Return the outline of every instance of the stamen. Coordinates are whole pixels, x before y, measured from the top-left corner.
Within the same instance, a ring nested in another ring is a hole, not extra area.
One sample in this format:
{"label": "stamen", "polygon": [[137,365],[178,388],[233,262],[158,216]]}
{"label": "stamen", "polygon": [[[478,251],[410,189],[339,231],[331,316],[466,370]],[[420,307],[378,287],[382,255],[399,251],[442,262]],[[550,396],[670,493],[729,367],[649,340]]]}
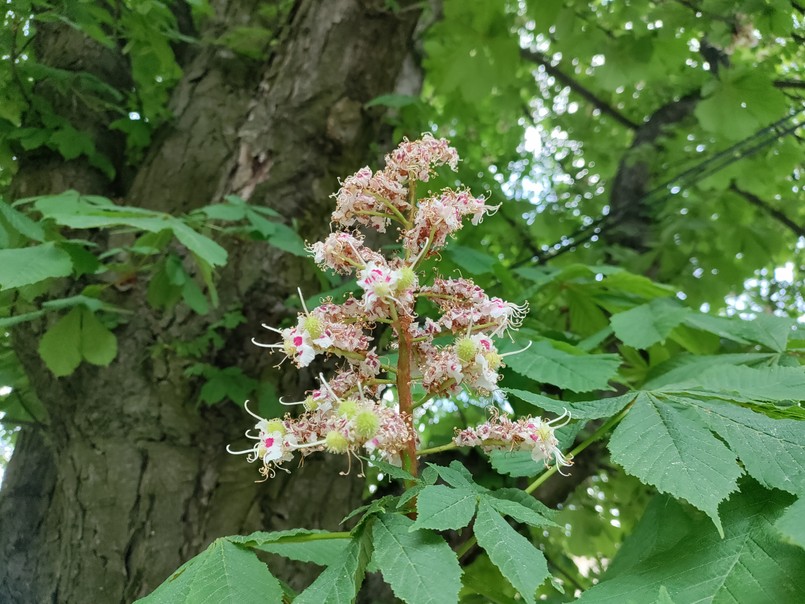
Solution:
{"label": "stamen", "polygon": [[366,262],[360,254],[358,250],[351,241],[348,240],[347,243],[356,255],[359,260],[365,265],[366,265]]}
{"label": "stamen", "polygon": [[309,315],[309,312],[306,306],[304,298],[300,287],[298,287],[297,290],[300,300],[302,307],[303,308],[306,315]]}
{"label": "stamen", "polygon": [[414,260],[411,265],[413,267],[417,266],[423,255],[428,251],[431,241],[431,237],[427,237],[425,241],[423,247],[417,256]]}
{"label": "stamen", "polygon": [[244,401],[244,408],[247,412],[248,413],[255,418],[261,421],[265,419],[251,411],[248,406],[249,400]]}
{"label": "stamen", "polygon": [[330,386],[324,378],[323,374],[321,373],[320,372],[319,377],[320,381],[324,387],[325,387],[336,402],[340,403],[341,401],[331,388]]}
{"label": "stamen", "polygon": [[304,401],[285,402],[282,397],[279,397],[279,400],[280,404],[287,406],[301,405],[304,404]]}
{"label": "stamen", "polygon": [[[546,424],[554,428],[560,428],[566,425],[570,422],[572,418],[570,412],[565,408],[563,408],[563,414],[557,417],[552,420],[546,422]],[[560,424],[557,423],[564,419],[565,421]]]}
{"label": "stamen", "polygon": [[348,468],[346,472],[342,472],[344,471],[339,472],[339,475],[344,476],[346,476],[350,474],[351,470],[351,460],[352,456],[351,456],[348,451]]}
{"label": "stamen", "polygon": [[291,446],[295,449],[302,449],[302,448],[318,446],[326,444],[326,440],[318,440],[320,441],[315,441],[313,442],[294,445]]}
{"label": "stamen", "polygon": [[261,323],[261,326],[266,329],[272,331],[281,335],[283,331],[279,329],[268,325],[264,323]]}
{"label": "stamen", "polygon": [[251,341],[253,344],[259,347],[265,348],[276,349],[283,348],[283,344],[266,344],[258,342],[255,338],[252,338]]}
{"label": "stamen", "polygon": [[249,454],[254,452],[254,449],[252,448],[246,450],[240,451],[236,451],[231,449],[231,445],[227,445],[226,449],[228,453],[237,455],[242,454]]}

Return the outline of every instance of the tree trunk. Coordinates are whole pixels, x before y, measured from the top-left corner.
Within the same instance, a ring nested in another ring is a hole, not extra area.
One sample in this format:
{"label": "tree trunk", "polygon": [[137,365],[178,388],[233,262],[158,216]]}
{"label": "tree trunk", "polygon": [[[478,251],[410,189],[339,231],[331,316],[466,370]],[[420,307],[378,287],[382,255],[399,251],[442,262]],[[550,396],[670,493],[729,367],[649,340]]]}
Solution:
{"label": "tree trunk", "polygon": [[[82,365],[72,376],[57,379],[44,367],[32,345],[48,325],[33,323],[14,332],[15,348],[48,415],[43,425],[23,429],[7,469],[0,506],[0,602],[128,602],[150,592],[176,568],[218,536],[300,526],[332,529],[359,500],[363,485],[353,477],[339,477],[343,459],[310,459],[304,467],[265,483],[255,484],[256,468],[225,452],[226,443],[239,443],[252,420],[232,404],[200,409],[195,405],[200,384],[183,374],[190,361],[174,354],[170,343],[197,337],[228,308],[241,305],[249,322],[228,336],[226,347],[205,363],[243,368],[247,373],[273,380],[282,394],[297,395],[311,385],[312,373],[300,373],[285,363],[283,373],[271,367],[278,360],[259,354],[248,342],[262,321],[276,323],[288,314],[282,303],[298,286],[317,287],[310,263],[288,257],[264,244],[231,243],[229,262],[219,275],[220,307],[203,318],[182,307],[167,313],[151,311],[145,300],[147,282],[115,295],[114,303],[137,312],[116,330],[120,353],[108,369]],[[90,166],[46,156],[22,158],[14,189],[17,196],[57,192],[72,187],[87,193],[122,196],[126,203],[179,214],[231,193],[277,210],[287,219],[296,218],[306,239],[316,240],[325,232],[337,176],[349,174],[368,160],[370,143],[378,138],[381,114],[363,107],[373,97],[393,91],[407,56],[418,13],[414,10],[390,12],[383,1],[331,0],[326,3],[302,0],[293,5],[271,58],[261,63],[216,47],[203,47],[189,57],[171,103],[175,119],[156,138],[136,174],[109,184]],[[218,15],[227,26],[247,23],[258,1],[221,2]],[[119,142],[97,124],[85,124],[102,148],[118,149]],[[79,57],[93,48],[84,41],[54,50],[53,60],[70,52]],[[295,572],[289,582],[297,588],[310,581],[311,574]],[[87,58],[87,63],[102,64],[102,53]]]}

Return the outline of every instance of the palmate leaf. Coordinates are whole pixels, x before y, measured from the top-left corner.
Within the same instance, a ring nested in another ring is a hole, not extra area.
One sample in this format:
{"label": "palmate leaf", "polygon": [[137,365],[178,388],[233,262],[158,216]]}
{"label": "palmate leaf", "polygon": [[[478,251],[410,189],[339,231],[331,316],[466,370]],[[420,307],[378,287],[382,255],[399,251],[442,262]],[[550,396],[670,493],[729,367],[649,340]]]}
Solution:
{"label": "palmate leaf", "polygon": [[[308,562],[322,566],[328,566],[338,561],[344,553],[350,542],[349,537],[341,533],[333,533],[322,530],[292,529],[283,531],[265,532],[258,531],[246,536],[236,536],[228,538],[230,542],[240,544],[246,547],[280,555],[297,561]],[[313,540],[307,540],[311,536],[320,537]]]}
{"label": "palmate leaf", "polygon": [[723,439],[738,456],[749,474],[766,487],[777,488],[795,494],[805,495],[805,421],[774,419],[736,405],[713,400],[703,401],[688,399],[688,403],[699,410],[704,422]]}
{"label": "palmate leaf", "polygon": [[583,419],[588,420],[609,417],[617,413],[636,398],[637,393],[628,393],[624,395],[589,401],[561,401],[522,390],[505,388],[504,391],[526,402],[545,410],[560,415],[567,409],[573,419]]}
{"label": "palmate leaf", "polygon": [[341,556],[325,569],[317,579],[294,600],[294,604],[341,604],[353,602],[358,591],[363,581],[365,570],[371,556],[371,543],[366,534],[362,533],[349,541]]}
{"label": "palmate leaf", "polygon": [[72,273],[73,264],[69,254],[52,243],[45,243],[40,245],[29,247],[0,250],[0,291],[30,285],[51,278],[68,276]]}
{"label": "palmate leaf", "polygon": [[689,380],[678,384],[665,385],[662,390],[684,392],[689,390],[726,395],[733,400],[745,402],[767,401],[771,402],[805,400],[805,369],[798,367],[774,367],[754,368],[742,366],[724,366],[712,368]]}
{"label": "palmate leaf", "polygon": [[608,381],[616,376],[621,357],[613,354],[575,355],[556,348],[545,342],[536,342],[527,350],[506,358],[506,363],[512,370],[537,382],[550,384],[576,392],[585,392],[595,390],[605,390],[609,388]]}
{"label": "palmate leaf", "polygon": [[431,485],[424,488],[418,493],[417,502],[417,518],[410,530],[425,528],[440,530],[459,529],[468,525],[474,515],[478,496],[477,492],[463,488],[452,488],[442,485]]}
{"label": "palmate leaf", "polygon": [[805,602],[805,551],[780,541],[773,524],[791,500],[791,496],[779,491],[767,491],[751,481],[743,481],[740,493],[735,494],[721,508],[725,535],[722,539],[707,519],[694,515],[669,497],[659,495],[649,506],[634,532],[626,541],[601,582],[585,592],[577,602],[584,604],[614,604],[655,602],[662,585],[673,602],[737,602],[751,604],[758,602]]}
{"label": "palmate leaf", "polygon": [[183,565],[150,595],[137,601],[141,604],[197,604],[201,602],[207,602],[239,604],[281,604],[283,594],[279,581],[270,573],[265,564],[258,560],[254,553],[225,539],[217,539],[206,550]]}
{"label": "palmate leaf", "polygon": [[535,592],[550,574],[543,554],[527,539],[515,531],[487,499],[483,498],[480,503],[474,526],[474,530],[478,543],[486,552],[492,562],[520,593],[525,601],[531,604],[535,604]]}
{"label": "palmate leaf", "polygon": [[680,324],[691,311],[667,299],[658,299],[612,316],[611,322],[615,335],[625,344],[634,348],[645,349],[656,343],[664,341],[675,327]]}
{"label": "palmate leaf", "polygon": [[775,528],[783,535],[786,540],[805,549],[805,498],[800,497],[795,503],[788,507],[775,524]]}
{"label": "palmate leaf", "polygon": [[735,354],[701,355],[685,354],[675,355],[668,360],[650,369],[647,382],[643,384],[643,388],[647,390],[659,389],[665,386],[699,378],[704,372],[712,368],[718,368],[730,365],[748,365],[772,362],[778,356],[774,353],[737,353]]}
{"label": "palmate leaf", "polygon": [[736,487],[741,471],[736,462],[736,456],[695,417],[691,418],[679,405],[660,399],[651,393],[642,392],[629,412],[613,433],[609,445],[613,461],[624,468],[626,472],[655,487],[660,491],[684,499],[710,516],[721,532],[721,525],[718,515],[718,506]]}
{"label": "palmate leaf", "polygon": [[61,318],[46,331],[39,343],[38,350],[41,357],[52,372],[59,377],[71,374],[83,360],[96,365],[108,366],[117,355],[117,340],[115,335],[103,325],[92,311],[84,305],[73,307],[71,311]]}
{"label": "palmate leaf", "polygon": [[457,602],[461,585],[460,581],[461,571],[455,554],[442,537],[428,530],[409,531],[413,521],[399,514],[381,514],[372,523],[372,535],[374,550],[373,559],[397,597],[410,604],[447,604]]}

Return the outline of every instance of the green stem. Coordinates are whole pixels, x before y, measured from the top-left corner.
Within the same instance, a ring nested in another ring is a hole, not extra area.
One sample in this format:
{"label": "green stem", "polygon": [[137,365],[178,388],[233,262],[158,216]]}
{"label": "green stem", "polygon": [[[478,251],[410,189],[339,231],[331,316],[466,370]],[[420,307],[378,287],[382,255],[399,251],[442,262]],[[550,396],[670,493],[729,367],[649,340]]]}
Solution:
{"label": "green stem", "polygon": [[376,194],[371,195],[395,215],[391,216],[385,213],[384,215],[401,222],[406,229],[411,229],[411,223],[407,221],[400,211],[387,200],[381,196]]}
{"label": "green stem", "polygon": [[454,443],[450,442],[443,445],[424,449],[417,450],[417,456],[420,456],[432,454],[455,449],[460,447]]}

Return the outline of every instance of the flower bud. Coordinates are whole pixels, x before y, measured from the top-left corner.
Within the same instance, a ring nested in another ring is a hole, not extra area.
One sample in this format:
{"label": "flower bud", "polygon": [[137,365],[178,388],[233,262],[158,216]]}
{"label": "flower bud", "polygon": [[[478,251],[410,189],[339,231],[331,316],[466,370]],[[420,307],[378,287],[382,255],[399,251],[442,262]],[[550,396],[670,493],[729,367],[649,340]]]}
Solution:
{"label": "flower bud", "polygon": [[282,421],[278,419],[274,419],[268,421],[265,426],[265,432],[269,433],[278,432],[283,436],[286,432],[284,425]]}
{"label": "flower bud", "polygon": [[457,340],[455,344],[455,350],[458,357],[462,364],[467,364],[473,362],[478,351],[478,346],[470,337],[464,337]]}
{"label": "flower bud", "polygon": [[349,419],[353,418],[359,411],[359,406],[356,400],[350,399],[342,401],[338,408],[338,414]]}
{"label": "flower bud", "polygon": [[320,338],[324,332],[324,326],[322,320],[315,316],[309,315],[303,319],[303,329],[308,332],[313,340]]}
{"label": "flower bud", "polygon": [[373,437],[377,432],[380,426],[380,420],[374,412],[368,409],[364,409],[355,415],[355,430],[358,436],[362,439],[367,440]]}
{"label": "flower bud", "polygon": [[400,292],[408,289],[415,285],[417,281],[417,275],[411,267],[406,266],[399,270],[399,277],[396,286],[396,290]]}
{"label": "flower bud", "polygon": [[344,435],[337,431],[333,430],[328,432],[325,438],[325,446],[329,452],[339,454],[347,452],[349,448],[349,441]]}
{"label": "flower bud", "polygon": [[491,370],[495,371],[500,368],[503,364],[503,359],[501,355],[495,351],[490,351],[486,353],[485,352],[484,356]]}

